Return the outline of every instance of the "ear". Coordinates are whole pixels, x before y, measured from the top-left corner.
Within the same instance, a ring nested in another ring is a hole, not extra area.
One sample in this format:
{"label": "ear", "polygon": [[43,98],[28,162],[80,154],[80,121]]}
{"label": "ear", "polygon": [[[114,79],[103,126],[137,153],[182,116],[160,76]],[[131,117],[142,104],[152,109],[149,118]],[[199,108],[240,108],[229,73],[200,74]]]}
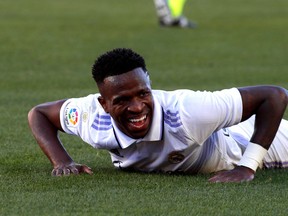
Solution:
{"label": "ear", "polygon": [[106,101],[102,96],[99,96],[98,99],[99,102],[107,114],[108,112],[109,114],[107,106]]}

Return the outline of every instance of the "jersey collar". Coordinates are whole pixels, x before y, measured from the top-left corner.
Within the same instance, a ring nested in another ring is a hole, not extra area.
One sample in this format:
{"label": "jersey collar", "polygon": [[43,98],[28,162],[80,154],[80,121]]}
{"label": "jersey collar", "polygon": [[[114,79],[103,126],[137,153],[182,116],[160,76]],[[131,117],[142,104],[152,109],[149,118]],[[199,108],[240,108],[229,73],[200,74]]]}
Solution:
{"label": "jersey collar", "polygon": [[157,99],[154,98],[154,105],[153,118],[150,130],[149,131],[144,138],[138,139],[134,139],[128,136],[119,130],[119,129],[116,125],[113,119],[111,117],[115,137],[118,144],[122,149],[126,148],[135,143],[138,143],[142,141],[158,141],[162,139],[163,133],[163,122],[164,124],[163,117],[163,110]]}

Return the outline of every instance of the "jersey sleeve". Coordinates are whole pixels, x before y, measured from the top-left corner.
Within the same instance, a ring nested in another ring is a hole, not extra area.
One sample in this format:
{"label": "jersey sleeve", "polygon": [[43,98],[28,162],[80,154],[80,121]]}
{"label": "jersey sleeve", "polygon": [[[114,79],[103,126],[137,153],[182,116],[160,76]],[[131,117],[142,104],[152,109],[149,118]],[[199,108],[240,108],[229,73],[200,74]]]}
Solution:
{"label": "jersey sleeve", "polygon": [[78,131],[78,127],[81,121],[80,119],[83,112],[82,108],[78,105],[79,99],[68,99],[62,106],[60,112],[60,119],[61,125],[64,131],[65,132],[69,134],[75,135],[79,135]]}
{"label": "jersey sleeve", "polygon": [[184,126],[187,131],[197,143],[201,144],[214,132],[226,127],[231,126],[237,124],[241,121],[243,109],[242,100],[240,93],[237,88],[233,88],[224,90],[212,92],[199,92],[201,91],[193,92],[187,92],[182,95],[182,100],[179,100],[179,110],[181,110],[181,116]]}
{"label": "jersey sleeve", "polygon": [[115,139],[114,132],[112,125],[111,117],[102,107],[98,100],[99,94],[93,94],[85,97],[79,98],[75,98],[69,99],[65,101],[60,110],[60,120],[62,128],[67,134],[75,135],[81,138],[82,140],[95,148],[102,149],[113,149],[119,147],[118,143]]}
{"label": "jersey sleeve", "polygon": [[69,134],[80,136],[82,139],[87,140],[88,133],[89,129],[89,119],[94,117],[93,116],[91,112],[92,112],[98,109],[97,104],[98,104],[97,99],[98,95],[88,95],[88,96],[80,98],[72,98],[65,101],[61,108],[60,113],[60,119],[61,125],[64,131]]}

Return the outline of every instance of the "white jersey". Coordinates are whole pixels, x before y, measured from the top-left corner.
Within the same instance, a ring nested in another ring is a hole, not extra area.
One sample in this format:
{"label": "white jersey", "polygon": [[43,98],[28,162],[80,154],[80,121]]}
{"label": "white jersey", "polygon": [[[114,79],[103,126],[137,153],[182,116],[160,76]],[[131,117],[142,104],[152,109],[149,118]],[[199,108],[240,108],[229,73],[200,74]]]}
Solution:
{"label": "white jersey", "polygon": [[[225,169],[232,169],[242,156],[243,150],[226,128],[239,123],[242,116],[242,101],[240,92],[235,88],[225,90],[212,92],[203,91],[180,90],[172,91],[152,90],[152,94],[154,99],[154,112],[152,125],[147,135],[141,139],[133,139],[124,134],[116,127],[115,123],[109,114],[104,111],[98,100],[99,94],[90,95],[86,97],[69,99],[63,104],[60,114],[61,126],[66,133],[76,135],[80,137],[86,142],[96,148],[101,149],[106,149],[110,152],[112,161],[117,168],[130,169],[147,172],[173,172],[204,173],[213,172]],[[245,148],[245,142],[241,136],[241,141]]]}

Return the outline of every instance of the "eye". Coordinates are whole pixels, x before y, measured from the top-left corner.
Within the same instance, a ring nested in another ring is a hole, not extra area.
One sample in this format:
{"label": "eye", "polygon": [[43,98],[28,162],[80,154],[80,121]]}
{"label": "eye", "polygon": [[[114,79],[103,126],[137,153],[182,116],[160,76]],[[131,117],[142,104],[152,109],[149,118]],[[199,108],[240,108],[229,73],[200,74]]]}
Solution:
{"label": "eye", "polygon": [[151,93],[148,91],[144,91],[140,92],[139,96],[140,94],[140,97],[146,97],[150,95]]}
{"label": "eye", "polygon": [[119,98],[115,98],[113,101],[113,105],[121,105],[128,101],[129,100],[128,97],[117,97]]}

